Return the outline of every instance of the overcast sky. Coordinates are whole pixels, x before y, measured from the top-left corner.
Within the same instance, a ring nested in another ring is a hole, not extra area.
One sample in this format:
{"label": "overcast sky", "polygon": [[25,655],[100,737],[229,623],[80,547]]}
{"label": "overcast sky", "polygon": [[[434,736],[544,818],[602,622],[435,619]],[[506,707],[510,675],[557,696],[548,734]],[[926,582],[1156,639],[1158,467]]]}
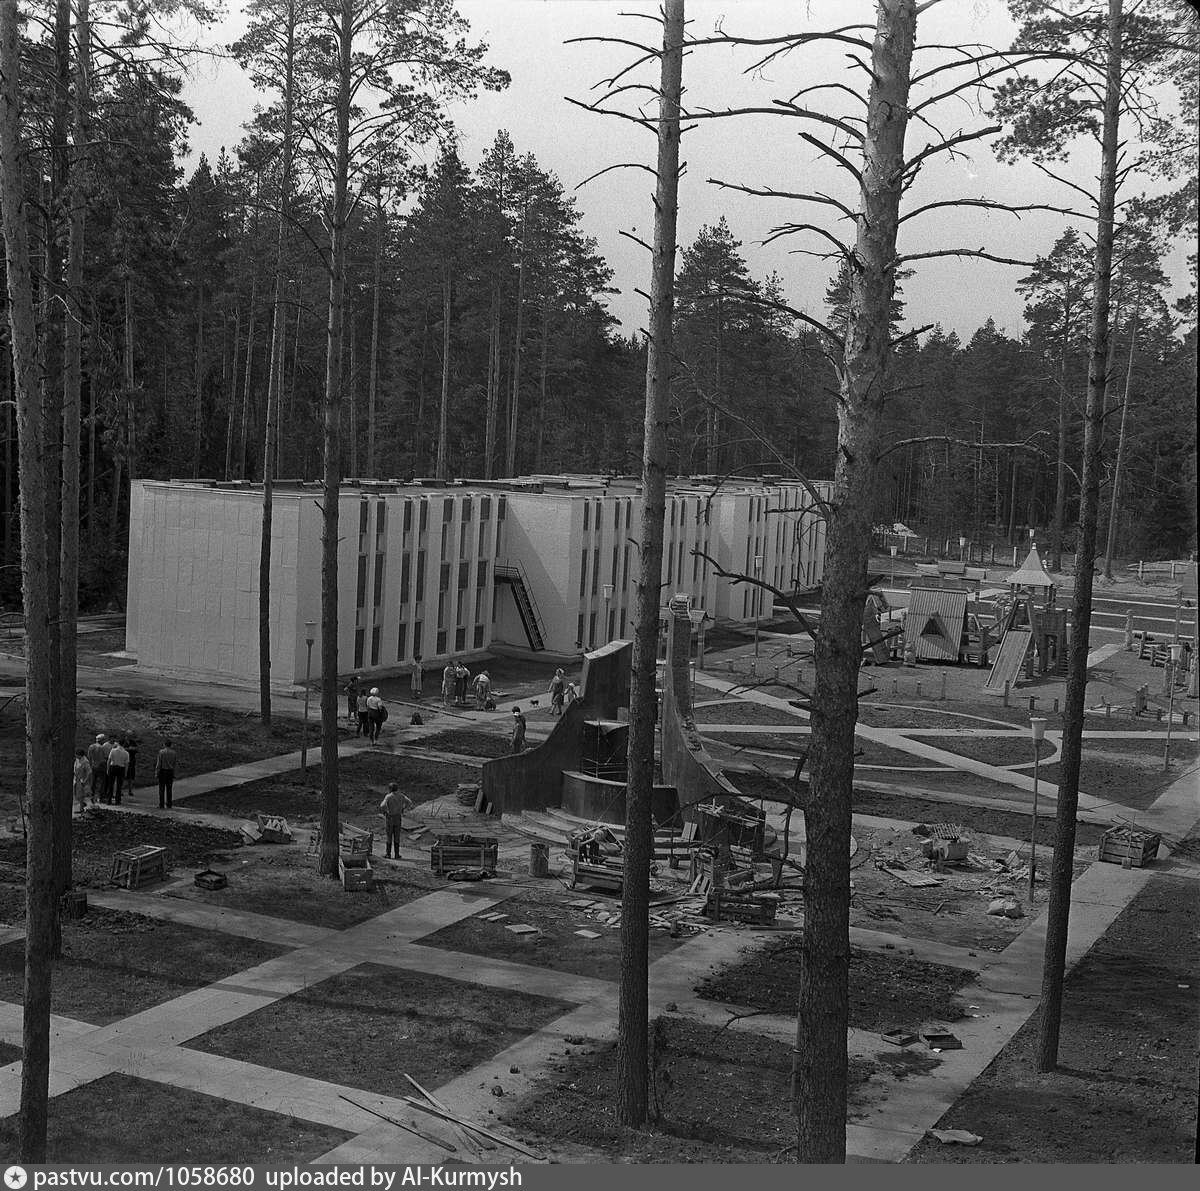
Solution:
{"label": "overcast sky", "polygon": [[[500,127],[508,130],[519,152],[529,151],[570,190],[595,171],[618,162],[654,160],[654,137],[630,122],[582,112],[564,97],[589,101],[591,86],[627,62],[632,50],[608,45],[563,43],[590,35],[662,40],[655,24],[620,13],[655,13],[657,5],[626,0],[458,0],[477,38],[491,46],[490,61],[513,75],[509,89],[454,108],[464,160],[474,167]],[[691,244],[700,228],[725,216],[756,278],[779,272],[789,304],[820,314],[832,263],[792,251],[822,247],[813,235],[760,244],[780,222],[804,220],[839,230],[813,206],[737,194],[708,183],[711,177],[760,188],[823,191],[854,204],[848,177],[798,137],[799,120],[757,116],[704,122],[684,137],[679,229],[681,247]],[[632,230],[648,239],[652,224],[651,177],[641,170],[618,170],[576,192],[583,226],[616,273],[610,307],[627,332],[644,326],[645,300],[634,291],[648,286],[649,254],[619,233]],[[862,84],[862,72],[850,68],[843,46],[817,43],[749,77],[742,73],[750,58],[724,47],[695,50],[684,61],[684,82],[691,104],[712,107],[764,105],[818,83]],[[989,315],[1010,334],[1020,335],[1022,302],[1012,286],[1024,270],[971,259],[921,261],[905,288],[908,324],[940,323],[966,340]],[[921,216],[903,229],[901,251],[968,246],[1023,260],[1046,252],[1066,225],[1062,216],[1042,213],[1012,216],[967,209]],[[687,0],[689,32],[703,37],[721,23],[726,32],[760,36],[872,21],[874,5],[863,0]],[[1070,204],[1073,196],[1028,165],[997,164],[985,143],[970,146],[970,160],[935,159],[913,189],[913,200],[983,196],[1008,201]],[[257,99],[252,86],[234,62],[209,63],[195,72],[185,93],[200,122],[190,135],[193,155],[235,145]],[[1014,32],[1003,0],[945,0],[920,18],[919,42],[1005,46]],[[1082,141],[1062,172],[1081,184],[1090,185],[1097,170],[1095,145]],[[960,100],[938,108],[939,127],[951,133],[985,123]],[[855,101],[835,89],[804,100],[835,114]],[[238,0],[228,0],[229,13],[216,36],[228,43],[242,30]],[[1184,249],[1178,249],[1168,263],[1178,297],[1185,291]],[[919,124],[909,125],[909,155],[938,137]]]}

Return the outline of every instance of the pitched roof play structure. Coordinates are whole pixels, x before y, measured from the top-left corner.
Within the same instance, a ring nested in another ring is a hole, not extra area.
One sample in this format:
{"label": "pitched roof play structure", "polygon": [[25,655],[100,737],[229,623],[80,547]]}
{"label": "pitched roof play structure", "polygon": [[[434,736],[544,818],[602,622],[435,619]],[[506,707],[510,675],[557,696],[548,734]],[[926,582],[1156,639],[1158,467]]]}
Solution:
{"label": "pitched roof play structure", "polygon": [[969,637],[967,618],[967,609],[970,592],[965,589],[914,586],[911,590],[909,604],[905,619],[905,650],[907,655],[912,649],[915,661],[944,661],[953,663],[960,661]]}

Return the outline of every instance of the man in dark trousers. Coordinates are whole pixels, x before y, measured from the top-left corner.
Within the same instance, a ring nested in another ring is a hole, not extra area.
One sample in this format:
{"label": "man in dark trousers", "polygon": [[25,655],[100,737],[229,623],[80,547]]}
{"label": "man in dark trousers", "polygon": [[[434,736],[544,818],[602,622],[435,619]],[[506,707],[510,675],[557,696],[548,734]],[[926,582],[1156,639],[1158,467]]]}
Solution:
{"label": "man in dark trousers", "polygon": [[108,755],[111,747],[103,733],[97,735],[94,742],[88,747],[87,758],[91,768],[91,797],[93,802],[106,801]]}
{"label": "man in dark trousers", "polygon": [[158,787],[159,809],[172,809],[173,784],[177,757],[172,741],[168,739],[164,743],[164,747],[158,752],[156,760],[155,771]]}
{"label": "man in dark trousers", "polygon": [[121,805],[124,784],[129,762],[129,754],[122,741],[118,741],[111,750],[108,757],[107,783],[105,797],[105,802]]}
{"label": "man in dark trousers", "polygon": [[521,753],[525,749],[526,726],[526,720],[518,705],[512,708],[513,722],[513,728],[509,751],[513,754]]}
{"label": "man in dark trousers", "polygon": [[399,791],[397,783],[393,782],[388,785],[388,792],[379,806],[385,819],[385,858],[400,859],[400,844],[403,814],[406,809],[411,809],[413,804],[411,799]]}

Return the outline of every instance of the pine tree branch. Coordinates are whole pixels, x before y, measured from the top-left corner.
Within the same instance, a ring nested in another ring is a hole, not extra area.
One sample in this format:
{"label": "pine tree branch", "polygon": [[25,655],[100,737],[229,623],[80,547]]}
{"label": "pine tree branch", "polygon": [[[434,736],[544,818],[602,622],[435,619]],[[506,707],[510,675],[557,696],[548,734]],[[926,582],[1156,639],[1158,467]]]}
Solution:
{"label": "pine tree branch", "polygon": [[815,146],[846,170],[854,177],[857,183],[861,186],[862,182],[862,172],[849,162],[846,157],[832,147],[811,134],[806,132],[801,132],[799,137]]}
{"label": "pine tree branch", "polygon": [[972,249],[959,248],[901,255],[896,258],[896,264],[917,260],[951,256],[966,256],[975,257],[992,261],[996,263],[1032,268],[1036,266],[1036,262],[1018,259],[1000,257],[989,253],[981,249]]}
{"label": "pine tree branch", "polygon": [[614,117],[628,121],[657,134],[657,124],[649,118],[633,115],[613,109],[604,108],[594,104],[587,104],[567,96],[563,96],[565,101],[588,112]]}
{"label": "pine tree branch", "polygon": [[775,107],[757,107],[735,108],[718,110],[705,108],[697,109],[686,109],[681,118],[691,120],[721,119],[747,115],[777,115],[810,120],[832,126],[858,141],[864,141],[865,133],[842,119],[808,109],[799,108],[780,100],[774,100]]}
{"label": "pine tree branch", "polygon": [[920,436],[896,441],[885,448],[876,456],[876,461],[882,460],[895,451],[908,446],[935,443],[959,446],[973,450],[994,449],[1022,450],[1047,457],[1046,452],[1034,444],[1032,440],[1050,434],[1049,430],[1037,430],[1023,441],[1009,442],[982,442],[961,439],[953,436],[943,435]]}
{"label": "pine tree branch", "polygon": [[781,225],[771,229],[770,234],[760,243],[764,246],[768,245],[783,237],[809,231],[816,233],[833,244],[841,255],[849,260],[853,256],[850,247],[826,230],[817,225],[805,223]]}
{"label": "pine tree branch", "polygon": [[577,191],[590,182],[612,171],[629,168],[644,170],[657,180],[657,171],[652,167],[643,163],[631,162],[629,163],[619,163],[605,167],[583,179],[573,189]]}
{"label": "pine tree branch", "polygon": [[806,193],[782,191],[771,188],[756,188],[728,182],[715,178],[709,178],[705,181],[721,188],[734,190],[756,197],[783,198],[800,201],[807,201],[832,206],[842,212],[844,217],[854,220],[858,217],[848,206],[836,199],[822,193]]}
{"label": "pine tree branch", "polygon": [[932,202],[910,210],[899,217],[898,223],[903,223],[924,213],[937,209],[951,207],[977,207],[989,210],[995,210],[1015,215],[1019,219],[1022,213],[1029,211],[1046,211],[1085,219],[1090,217],[1084,213],[1056,205],[1039,203],[1014,205],[983,198],[959,198]]}
{"label": "pine tree branch", "polygon": [[799,609],[791,595],[766,581],[743,573],[725,570],[710,554],[695,549],[690,552],[692,556],[701,558],[710,564],[715,575],[728,580],[734,585],[742,583],[771,593],[780,603],[784,605],[796,620],[815,642],[819,636],[819,625],[808,618],[806,614]]}
{"label": "pine tree branch", "polygon": [[901,171],[902,177],[914,170],[925,160],[939,153],[948,152],[953,156],[958,145],[966,143],[1002,132],[1002,125],[990,125],[968,133],[962,133],[934,145],[928,146],[904,164]]}

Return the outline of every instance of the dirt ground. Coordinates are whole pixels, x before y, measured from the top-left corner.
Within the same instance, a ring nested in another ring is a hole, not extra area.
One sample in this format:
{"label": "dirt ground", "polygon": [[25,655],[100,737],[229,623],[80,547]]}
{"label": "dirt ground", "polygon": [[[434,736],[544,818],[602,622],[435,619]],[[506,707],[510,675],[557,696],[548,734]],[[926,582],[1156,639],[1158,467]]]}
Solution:
{"label": "dirt ground", "polygon": [[1194,1154],[1197,1104],[1197,1038],[1200,1024],[1200,888],[1194,880],[1154,876],[1066,980],[1059,1071],[1044,1075],[1035,1071],[1039,1014],[1035,1014],[940,1121],[938,1128],[964,1128],[984,1138],[978,1147],[945,1146],[927,1138],[909,1156],[912,1162],[1024,1162],[1191,1163]]}
{"label": "dirt ground", "polygon": [[[901,824],[953,822],[975,833],[1018,840],[1029,837],[1032,816],[1015,805],[1012,811],[938,801],[907,794],[856,786],[853,795],[855,814],[895,819]],[[779,779],[759,770],[727,769],[726,774],[744,795],[753,799],[761,793],[779,793]],[[1105,828],[1087,823],[1076,823],[1076,847],[1098,845]],[[1053,820],[1039,815],[1039,838],[1052,845],[1055,829]],[[807,790],[806,784],[801,787],[801,797]]]}
{"label": "dirt ground", "polygon": [[[1198,748],[1192,741],[1172,739],[1171,748],[1171,768],[1169,773],[1162,769],[1164,742],[1124,740],[1084,741],[1080,773],[1080,787],[1088,793],[1124,807],[1143,809],[1151,804],[1166,786],[1178,779],[1186,770],[1195,766]],[[1045,780],[1056,783],[1059,779],[1061,764],[1055,763],[1041,768]]]}
{"label": "dirt ground", "polygon": [[794,726],[804,726],[806,721],[802,718],[779,709],[742,700],[703,704],[695,709],[695,721],[699,725],[718,723],[739,724],[743,723]]}
{"label": "dirt ground", "polygon": [[251,912],[338,930],[355,925],[447,885],[444,880],[420,869],[375,863],[375,890],[347,892],[337,880],[320,876],[305,848],[294,845],[262,845],[244,849],[228,863],[213,866],[227,876],[228,886],[220,890],[207,890],[188,884],[170,892],[169,896],[200,902],[219,908]]}
{"label": "dirt ground", "polygon": [[[616,1123],[613,1108],[616,1096],[616,1047],[579,1040],[567,1044],[558,1069],[540,1080],[534,1091],[504,1114],[505,1125],[550,1140],[567,1161],[746,1163],[785,1162],[795,1138],[795,1118],[788,1104],[792,1049],[783,1042],[665,1015],[651,1021],[651,1098],[653,1122],[645,1131],[627,1130]],[[898,1052],[850,1061],[848,1110],[853,1118],[882,1093],[884,1087],[937,1064],[935,1057]]]}
{"label": "dirt ground", "polygon": [[[965,1011],[958,992],[975,980],[971,971],[921,961],[892,953],[883,954],[851,948],[849,984],[849,1025],[856,1028],[881,1032],[897,1028],[914,1030],[932,1022],[949,1023],[962,1017]],[[800,975],[800,952],[798,939],[771,940],[743,950],[739,959],[700,982],[695,991],[704,998],[785,1015],[794,1014]]]}
{"label": "dirt ground", "polygon": [[486,758],[494,758],[509,754],[509,725],[506,720],[495,733],[461,728],[443,731],[414,742],[415,746],[423,749]]}
{"label": "dirt ground", "polygon": [[[116,851],[144,844],[167,848],[170,865],[191,869],[225,858],[241,847],[241,838],[236,832],[179,819],[94,807],[72,821],[73,879],[76,886],[105,888],[110,885],[112,858]],[[0,837],[0,862],[24,867],[25,859],[25,840],[18,835]]]}
{"label": "dirt ground", "polygon": [[[92,907],[84,918],[63,922],[63,958],[55,964],[52,986],[52,1013],[99,1025],[108,1024],[280,955],[282,950],[270,944],[143,916]],[[0,999],[20,1004],[23,999],[24,942],[19,940],[0,947]]]}
{"label": "dirt ground", "polygon": [[[566,893],[555,883],[555,891],[521,893],[490,909],[508,915],[504,920],[489,922],[473,916],[421,939],[419,944],[491,957],[602,979],[619,979],[621,932],[598,923],[592,916],[568,905],[567,901],[593,900],[619,913],[620,898],[588,897],[584,892]],[[649,936],[650,963],[674,949],[682,939],[672,939],[664,929],[652,929]],[[517,935],[504,928],[516,924],[528,924],[537,927],[537,933]],[[588,940],[574,933],[582,929],[600,934],[598,938]]]}
{"label": "dirt ground", "polygon": [[[379,831],[380,825],[379,805],[391,781],[398,782],[402,791],[417,805],[455,794],[458,784],[479,781],[478,770],[458,763],[435,761],[378,751],[361,753],[338,760],[339,804],[342,821]],[[224,790],[203,794],[187,800],[186,807],[194,810],[252,819],[256,811],[285,817],[291,824],[312,825],[319,821],[321,803],[319,767],[310,767],[307,779],[299,770]]]}
{"label": "dirt ground", "polygon": [[[46,1159],[53,1163],[160,1163],[168,1151],[172,1161],[221,1164],[261,1162],[307,1163],[350,1138],[344,1131],[129,1075],[110,1074],[50,1100]],[[16,1154],[18,1142],[17,1117],[0,1119],[0,1147]],[[164,1144],[164,1130],[169,1131],[170,1142]]]}
{"label": "dirt ground", "polygon": [[405,1072],[432,1089],[467,1071],[566,1012],[571,1006],[553,999],[420,973],[367,964],[320,982],[190,1041],[187,1047],[304,1075],[391,1095],[406,1087]]}

